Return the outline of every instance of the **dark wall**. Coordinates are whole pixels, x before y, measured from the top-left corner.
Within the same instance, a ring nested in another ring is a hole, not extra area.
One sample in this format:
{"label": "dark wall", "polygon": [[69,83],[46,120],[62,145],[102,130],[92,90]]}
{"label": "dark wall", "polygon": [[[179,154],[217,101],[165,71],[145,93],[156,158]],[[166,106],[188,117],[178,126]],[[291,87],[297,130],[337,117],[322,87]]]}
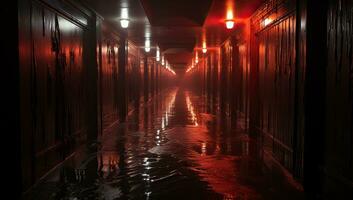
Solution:
{"label": "dark wall", "polygon": [[103,131],[107,128],[113,123],[118,120],[118,63],[118,49],[119,39],[117,35],[104,24],[102,24],[102,28],[100,31],[100,36],[98,44],[99,72],[99,82],[100,100],[99,98],[101,109],[100,115],[101,119],[101,130]]}
{"label": "dark wall", "polygon": [[[263,144],[264,152],[268,151],[277,160],[297,179],[304,184],[305,190],[309,193],[315,193],[309,197],[328,199],[336,198],[347,199],[352,199],[352,156],[353,150],[352,133],[352,92],[351,75],[353,46],[352,21],[352,1],[304,1],[278,1],[274,0],[266,3],[259,8],[251,18],[250,33],[251,59],[250,68],[250,133],[259,131],[256,135],[264,136]],[[262,24],[266,18],[270,18],[273,22],[264,28]]]}
{"label": "dark wall", "polygon": [[26,1],[20,11],[20,75],[21,125],[23,165],[24,188],[27,188],[42,176],[50,169],[71,154],[72,150],[86,134],[85,116],[86,92],[85,75],[88,71],[83,64],[83,35],[87,25],[87,15],[72,13],[75,17],[71,18],[63,13],[61,7],[54,9],[51,5],[38,1]]}
{"label": "dark wall", "polygon": [[144,67],[140,65],[140,61],[144,58],[141,57],[139,49],[134,45],[130,43],[129,42],[129,46],[128,67],[128,75],[127,77],[129,78],[127,88],[128,88],[129,102],[129,106],[130,110],[134,108],[139,105],[140,105],[141,98],[143,94],[142,91],[142,87],[143,81],[142,83],[143,71],[140,69]]}
{"label": "dark wall", "polygon": [[[323,169],[326,182],[325,187],[329,196],[334,197],[336,193],[341,193],[342,196],[349,195],[353,199],[353,1],[341,0],[328,0],[327,23],[327,57],[326,80],[326,116],[324,125],[325,129],[325,140],[324,147],[325,156]],[[346,192],[351,190],[351,194]]]}
{"label": "dark wall", "polygon": [[[257,91],[259,98],[256,107],[258,108],[257,112],[252,116],[258,118],[258,123],[254,125],[262,136],[265,153],[272,155],[285,167],[292,172],[293,170],[293,142],[295,137],[294,126],[295,111],[298,107],[295,105],[296,91],[296,61],[295,63],[296,19],[295,6],[288,2],[284,3],[278,3],[275,1],[264,6],[266,8],[261,8],[253,16],[251,20],[252,26],[256,23],[255,35],[253,39],[258,43],[252,50],[258,53],[258,64],[250,67],[258,68]],[[265,26],[264,19],[269,19],[273,22]]]}
{"label": "dark wall", "polygon": [[223,112],[227,113],[231,119],[233,127],[238,127],[239,120],[240,121],[244,122],[243,127],[248,128],[249,114],[249,78],[250,74],[249,63],[249,33],[247,30],[248,26],[248,22],[241,25],[241,27],[234,35],[224,42],[220,50],[220,89],[220,104],[224,111]]}
{"label": "dark wall", "polygon": [[[143,70],[143,57],[140,49],[127,40],[125,31],[116,29],[107,23],[92,10],[77,1],[41,0],[24,0],[19,3],[18,11],[19,47],[19,70],[16,75],[20,78],[19,88],[19,108],[20,120],[17,125],[21,128],[21,160],[23,193],[27,191],[52,169],[74,154],[78,146],[86,144],[90,148],[111,125],[118,122],[124,121],[129,112],[140,106],[143,95],[143,88],[144,82],[149,83],[147,96],[151,97],[158,94],[158,90],[169,86],[173,76],[151,58],[147,70]],[[158,87],[157,82],[165,79],[164,87]],[[142,79],[147,72],[147,80]]]}

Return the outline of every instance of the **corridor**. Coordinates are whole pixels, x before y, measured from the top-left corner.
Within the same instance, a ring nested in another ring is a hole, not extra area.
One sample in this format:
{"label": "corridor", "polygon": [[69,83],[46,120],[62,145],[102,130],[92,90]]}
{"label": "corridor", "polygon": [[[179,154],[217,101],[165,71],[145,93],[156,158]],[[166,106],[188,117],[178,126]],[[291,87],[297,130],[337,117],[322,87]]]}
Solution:
{"label": "corridor", "polygon": [[207,200],[211,199],[238,200],[353,200],[353,0],[14,0],[3,3],[3,32],[2,87],[4,125],[1,132],[3,171],[6,191],[12,199],[38,200],[112,200],[118,199]]}
{"label": "corridor", "polygon": [[93,151],[82,150],[67,161],[42,181],[28,199],[109,199],[240,199],[244,200],[271,199],[303,199],[303,192],[300,186],[282,178],[275,172],[263,171],[263,160],[256,156],[256,145],[254,141],[250,140],[245,131],[244,119],[240,118],[236,126],[231,128],[222,122],[217,102],[211,103],[203,96],[197,94],[185,88],[174,87],[161,93],[149,102],[138,107],[130,114],[126,123],[112,126],[102,137],[100,143],[90,149]]}

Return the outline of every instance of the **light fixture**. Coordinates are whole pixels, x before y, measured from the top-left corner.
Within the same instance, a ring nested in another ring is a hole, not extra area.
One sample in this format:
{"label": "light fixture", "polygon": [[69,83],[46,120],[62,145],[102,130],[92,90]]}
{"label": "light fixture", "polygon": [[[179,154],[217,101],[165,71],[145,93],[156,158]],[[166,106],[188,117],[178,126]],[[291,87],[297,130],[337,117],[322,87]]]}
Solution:
{"label": "light fixture", "polygon": [[263,25],[266,26],[270,24],[270,22],[271,24],[273,20],[271,18],[267,18],[263,21]]}
{"label": "light fixture", "polygon": [[227,12],[226,20],[225,21],[227,30],[228,29],[232,29],[234,27],[233,12],[230,8]]}
{"label": "light fixture", "polygon": [[230,19],[228,19],[225,21],[227,29],[232,29],[234,26],[234,20]]}
{"label": "light fixture", "polygon": [[121,19],[120,21],[122,29],[123,28],[128,28],[129,22],[129,20],[127,19]]}
{"label": "light fixture", "polygon": [[199,60],[198,59],[198,52],[196,50],[195,63],[196,64],[198,64]]}
{"label": "light fixture", "polygon": [[146,38],[145,43],[145,52],[150,52],[150,39],[148,38]]}
{"label": "light fixture", "polygon": [[160,51],[158,46],[157,45],[156,56],[156,61],[159,62],[160,60]]}
{"label": "light fixture", "polygon": [[127,28],[129,25],[128,13],[128,9],[126,8],[122,8],[121,11],[121,16],[120,23],[122,28]]}
{"label": "light fixture", "polygon": [[162,60],[161,63],[163,67],[165,64],[164,55],[162,55]]}
{"label": "light fixture", "polygon": [[207,48],[205,40],[202,45],[202,52],[205,54],[207,52]]}

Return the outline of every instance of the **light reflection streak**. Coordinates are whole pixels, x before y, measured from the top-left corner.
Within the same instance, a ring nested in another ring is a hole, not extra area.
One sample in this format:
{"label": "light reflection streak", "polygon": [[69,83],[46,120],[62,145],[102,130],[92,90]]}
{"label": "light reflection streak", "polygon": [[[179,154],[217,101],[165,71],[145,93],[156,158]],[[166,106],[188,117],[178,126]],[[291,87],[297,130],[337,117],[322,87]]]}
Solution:
{"label": "light reflection streak", "polygon": [[168,104],[167,102],[166,110],[164,116],[162,113],[161,128],[162,130],[166,130],[165,129],[168,125],[171,112],[174,105],[177,91],[175,90],[171,96],[170,99],[167,100]]}
{"label": "light reflection streak", "polygon": [[101,155],[100,154],[100,158],[98,157],[97,157],[99,165],[98,168],[101,169],[102,174],[103,172],[103,177],[107,177],[110,173],[115,171],[119,169],[118,165],[119,161],[119,157],[118,153],[109,151],[103,151]]}
{"label": "light reflection streak", "polygon": [[201,156],[205,156],[207,152],[207,147],[206,142],[202,142],[201,152]]}
{"label": "light reflection streak", "polygon": [[[166,101],[165,114],[164,111],[161,114],[162,118],[161,119],[161,126],[160,128],[156,130],[156,136],[155,134],[156,144],[158,146],[160,146],[163,141],[163,132],[161,131],[164,131],[168,125],[169,117],[171,117],[172,110],[174,106],[177,92],[177,90],[175,90],[171,93],[172,95],[167,97]],[[146,157],[143,160],[142,164],[144,168],[144,173],[142,173],[143,180],[146,182],[146,189],[144,193],[146,197],[146,199],[149,199],[152,192],[150,186],[150,185],[154,180],[150,175],[150,169],[152,169],[151,162],[148,162],[150,158]]]}
{"label": "light reflection streak", "polygon": [[198,126],[199,125],[197,121],[197,117],[195,112],[194,109],[194,108],[190,99],[189,93],[187,92],[185,92],[187,107],[188,111],[190,112],[191,116],[192,124],[193,122],[195,126]]}

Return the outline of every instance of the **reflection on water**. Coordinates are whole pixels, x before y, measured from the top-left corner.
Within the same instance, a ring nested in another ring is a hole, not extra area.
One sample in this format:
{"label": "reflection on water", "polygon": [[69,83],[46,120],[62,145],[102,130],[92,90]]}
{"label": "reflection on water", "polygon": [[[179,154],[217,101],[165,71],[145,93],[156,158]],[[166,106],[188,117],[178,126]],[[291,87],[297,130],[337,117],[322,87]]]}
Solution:
{"label": "reflection on water", "polygon": [[194,113],[194,108],[190,99],[189,92],[185,92],[186,100],[187,108],[191,116],[191,122],[194,123],[195,126],[198,126],[197,118],[195,112]]}
{"label": "reflection on water", "polygon": [[221,127],[227,120],[221,118],[219,114],[204,113],[199,111],[213,110],[218,105],[212,105],[204,102],[205,98],[183,88],[175,88],[159,94],[151,103],[136,108],[125,124],[116,125],[103,135],[97,151],[83,148],[60,168],[51,174],[28,195],[28,199],[187,199],[237,199],[241,200],[264,199],[299,199],[302,194],[277,187],[282,184],[271,176],[266,176],[263,172],[261,162],[258,158],[256,143],[250,139],[244,130],[239,129],[226,131]]}

